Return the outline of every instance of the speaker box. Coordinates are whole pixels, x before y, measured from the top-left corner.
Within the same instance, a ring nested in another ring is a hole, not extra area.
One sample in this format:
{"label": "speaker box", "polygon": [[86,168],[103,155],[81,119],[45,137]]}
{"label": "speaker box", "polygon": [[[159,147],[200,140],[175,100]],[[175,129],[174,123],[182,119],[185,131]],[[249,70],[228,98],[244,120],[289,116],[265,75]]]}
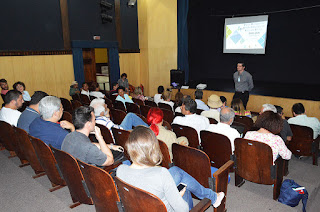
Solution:
{"label": "speaker box", "polygon": [[170,70],[170,84],[174,87],[180,87],[185,84],[185,71],[181,70],[174,69]]}

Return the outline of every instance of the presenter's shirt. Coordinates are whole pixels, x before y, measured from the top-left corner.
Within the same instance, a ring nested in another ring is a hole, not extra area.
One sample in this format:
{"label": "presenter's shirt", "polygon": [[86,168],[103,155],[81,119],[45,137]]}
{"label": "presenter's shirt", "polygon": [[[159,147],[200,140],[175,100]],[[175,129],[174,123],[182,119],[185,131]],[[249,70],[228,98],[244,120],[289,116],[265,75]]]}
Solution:
{"label": "presenter's shirt", "polygon": [[250,91],[252,90],[254,86],[252,76],[249,72],[245,71],[243,71],[240,75],[238,71],[236,71],[233,76],[234,81],[235,85],[235,91],[237,92],[241,92]]}

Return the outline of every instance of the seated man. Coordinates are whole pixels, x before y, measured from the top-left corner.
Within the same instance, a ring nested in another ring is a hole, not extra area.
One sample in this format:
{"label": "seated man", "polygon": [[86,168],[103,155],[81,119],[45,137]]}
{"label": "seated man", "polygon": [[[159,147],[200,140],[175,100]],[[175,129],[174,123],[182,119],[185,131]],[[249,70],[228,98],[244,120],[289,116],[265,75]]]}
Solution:
{"label": "seated man", "polygon": [[[110,144],[106,144],[102,136],[99,128],[95,126],[95,116],[93,112],[93,108],[88,106],[81,106],[75,110],[73,118],[73,123],[76,130],[68,134],[65,138],[62,144],[61,150],[67,152],[76,158],[86,163],[92,164],[98,166],[108,166],[113,164],[114,160],[113,155],[110,149],[119,151],[123,151],[123,148],[119,146]],[[92,143],[88,137],[91,132],[94,132],[99,144]]]}
{"label": "seated man", "polygon": [[118,125],[114,124],[110,118],[109,111],[106,104],[104,99],[95,99],[91,101],[90,106],[94,108],[94,113],[96,117],[96,123],[106,126],[110,131],[112,127],[119,129],[130,130],[132,130],[133,125],[135,127],[141,125],[149,127],[148,126],[140,117],[133,113],[128,113],[120,125]]}
{"label": "seated man", "polygon": [[117,88],[118,90],[119,84],[117,82],[113,82],[115,83],[112,83],[112,90],[110,90],[110,95],[117,95],[118,93]]}
{"label": "seated man", "polygon": [[5,96],[4,101],[5,106],[0,110],[0,121],[4,121],[10,124],[10,125],[17,126],[17,122],[21,114],[21,112],[17,110],[22,107],[22,105],[24,102],[21,92],[16,90],[11,90],[7,92]]}
{"label": "seated man", "polygon": [[85,81],[82,85],[81,94],[86,95],[89,97],[89,92],[90,94],[89,90],[89,87],[87,83]]}
{"label": "seated man", "polygon": [[1,94],[3,95],[7,95],[5,94],[9,91],[8,88],[7,80],[3,79],[0,79]]}
{"label": "seated man", "polygon": [[69,91],[69,95],[72,96],[76,94],[80,94],[80,91],[78,87],[78,82],[77,81],[73,81],[70,87]]}
{"label": "seated man", "polygon": [[75,130],[74,125],[69,122],[64,120],[59,123],[57,122],[61,119],[63,112],[63,108],[60,99],[56,97],[52,96],[47,96],[42,99],[39,104],[39,111],[41,117],[36,118],[29,126],[29,134],[41,140],[47,144],[47,145],[51,144],[54,148],[61,149],[61,146],[64,139],[69,132],[66,129],[73,131]]}
{"label": "seated man", "polygon": [[293,124],[302,126],[306,126],[312,128],[313,130],[313,137],[315,140],[318,136],[320,132],[320,123],[318,119],[314,117],[307,117],[305,109],[302,103],[297,103],[293,105],[292,109],[294,117],[289,119],[288,122],[289,124]]}
{"label": "seated man", "polygon": [[218,109],[222,106],[222,103],[219,96],[212,94],[208,99],[208,104],[210,108],[210,110],[201,112],[203,113],[200,114],[208,118],[212,118],[216,120],[218,122],[220,122],[220,114]]}
{"label": "seated man", "polygon": [[177,124],[194,128],[197,131],[199,139],[199,143],[201,141],[200,136],[200,131],[203,130],[207,129],[210,124],[209,119],[203,116],[199,115],[196,114],[197,109],[197,105],[195,101],[188,96],[187,96],[183,98],[182,102],[181,111],[183,115],[186,115],[184,117],[180,116],[175,117],[172,123],[173,124]]}
{"label": "seated man", "polygon": [[[271,104],[264,104],[261,109],[260,114],[267,111],[271,111],[275,113],[277,113],[282,117],[283,123],[283,128],[281,129],[280,136],[283,140],[284,142],[289,141],[292,139],[292,135],[293,135],[290,127],[286,119],[279,114],[277,110],[276,106],[275,106]],[[281,111],[282,113],[282,110]]]}
{"label": "seated man", "polygon": [[158,89],[158,93],[154,95],[154,101],[157,105],[159,103],[162,98],[162,94],[164,93],[164,87],[163,86],[159,86]]}
{"label": "seated man", "polygon": [[34,119],[40,117],[39,110],[39,104],[40,100],[49,95],[46,93],[41,91],[37,91],[32,95],[31,99],[30,104],[23,112],[20,117],[18,121],[17,127],[22,129],[29,133],[29,127],[31,123],[32,123]]}
{"label": "seated man", "polygon": [[124,105],[125,107],[125,102],[134,103],[130,97],[126,94],[125,93],[125,88],[121,86],[119,86],[118,89],[118,95],[115,100],[118,101],[122,102]]}
{"label": "seated man", "polygon": [[217,124],[210,124],[210,126],[205,130],[210,131],[216,133],[218,133],[224,135],[229,138],[229,139],[231,143],[232,152],[234,152],[234,141],[236,138],[240,138],[240,136],[239,132],[235,129],[230,127],[230,126],[233,122],[235,115],[234,109],[227,107],[224,108],[223,107],[220,113],[220,122]]}
{"label": "seated man", "polygon": [[92,96],[98,98],[103,98],[105,97],[105,93],[104,95],[100,90],[99,84],[95,82],[92,82],[89,89],[90,90],[90,94],[89,92],[90,96]]}
{"label": "seated man", "polygon": [[200,110],[208,111],[209,109],[209,107],[202,101],[203,95],[203,91],[198,89],[195,92],[195,101],[197,104],[197,109],[202,109]]}

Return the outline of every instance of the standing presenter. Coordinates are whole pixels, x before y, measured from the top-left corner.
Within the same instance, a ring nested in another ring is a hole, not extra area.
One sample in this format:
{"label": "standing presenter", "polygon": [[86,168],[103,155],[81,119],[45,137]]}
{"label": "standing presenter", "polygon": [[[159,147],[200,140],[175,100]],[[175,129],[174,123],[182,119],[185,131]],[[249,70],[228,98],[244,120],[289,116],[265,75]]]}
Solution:
{"label": "standing presenter", "polygon": [[233,75],[233,77],[235,85],[235,93],[233,97],[233,99],[239,98],[240,99],[241,99],[246,110],[247,103],[249,99],[249,91],[250,91],[254,88],[252,76],[249,72],[245,71],[245,64],[243,63],[238,63],[237,66],[237,70]]}

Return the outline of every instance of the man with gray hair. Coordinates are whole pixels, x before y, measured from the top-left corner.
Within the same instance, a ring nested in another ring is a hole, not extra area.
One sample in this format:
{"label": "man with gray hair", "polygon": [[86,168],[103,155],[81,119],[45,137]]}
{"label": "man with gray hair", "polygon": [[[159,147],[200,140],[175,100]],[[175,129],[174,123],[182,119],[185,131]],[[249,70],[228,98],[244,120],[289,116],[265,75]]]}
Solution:
{"label": "man with gray hair", "polygon": [[228,107],[224,108],[222,108],[220,114],[220,122],[216,124],[210,124],[208,128],[205,130],[212,132],[224,135],[229,138],[231,144],[232,152],[234,151],[234,140],[241,137],[238,131],[230,126],[233,122],[235,115],[235,113],[233,109]]}
{"label": "man with gray hair", "polygon": [[[280,137],[282,138],[284,142],[289,141],[291,141],[293,134],[287,120],[283,117],[283,127],[280,133]],[[278,113],[276,106],[275,106],[271,104],[264,104],[261,109],[260,112],[260,114],[267,111],[271,111],[275,113]],[[282,116],[280,113],[279,115]]]}
{"label": "man with gray hair", "polygon": [[65,120],[58,122],[61,118],[63,113],[63,108],[60,99],[56,97],[52,96],[47,96],[40,100],[39,107],[40,117],[36,118],[29,126],[29,133],[30,135],[40,139],[48,145],[51,144],[54,148],[61,149],[61,146],[64,139],[69,132],[65,129],[71,130],[72,132],[76,129],[73,124]]}

